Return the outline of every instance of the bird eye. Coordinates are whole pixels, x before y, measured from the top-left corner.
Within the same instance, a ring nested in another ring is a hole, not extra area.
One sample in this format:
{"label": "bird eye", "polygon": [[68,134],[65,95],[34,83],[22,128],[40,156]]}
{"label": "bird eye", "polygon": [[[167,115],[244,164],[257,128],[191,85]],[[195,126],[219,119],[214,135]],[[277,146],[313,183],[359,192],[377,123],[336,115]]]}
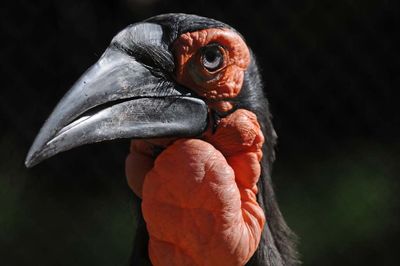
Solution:
{"label": "bird eye", "polygon": [[201,63],[207,70],[211,71],[215,71],[222,67],[222,66],[224,62],[224,58],[222,50],[222,49],[223,48],[216,44],[213,44],[206,46],[202,49],[201,56]]}

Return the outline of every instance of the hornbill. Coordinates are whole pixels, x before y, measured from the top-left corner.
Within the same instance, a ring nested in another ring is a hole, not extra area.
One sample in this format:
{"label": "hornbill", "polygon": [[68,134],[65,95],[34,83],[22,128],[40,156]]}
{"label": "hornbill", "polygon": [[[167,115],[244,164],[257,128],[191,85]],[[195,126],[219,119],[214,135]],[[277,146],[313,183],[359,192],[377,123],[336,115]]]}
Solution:
{"label": "hornbill", "polygon": [[27,156],[26,166],[30,167],[58,153],[85,144],[121,138],[131,138],[131,149],[126,161],[126,172],[129,186],[141,201],[131,262],[135,265],[292,265],[298,264],[294,235],[284,221],[275,197],[270,176],[276,138],[255,57],[240,33],[228,25],[209,18],[184,14],[164,14],[130,25],[117,34],[99,60],[83,74],[57,105],[37,136]]}

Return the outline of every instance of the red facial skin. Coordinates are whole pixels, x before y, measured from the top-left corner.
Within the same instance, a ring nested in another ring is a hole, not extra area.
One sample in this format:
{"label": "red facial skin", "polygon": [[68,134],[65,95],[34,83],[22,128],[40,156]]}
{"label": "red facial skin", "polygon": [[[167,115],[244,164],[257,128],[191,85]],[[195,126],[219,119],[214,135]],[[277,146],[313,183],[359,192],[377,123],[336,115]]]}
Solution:
{"label": "red facial skin", "polygon": [[[149,234],[149,256],[153,265],[244,265],[254,253],[259,243],[265,220],[263,211],[256,201],[257,185],[261,169],[260,163],[264,138],[255,115],[250,111],[239,109],[219,121],[215,133],[208,129],[200,139],[182,139],[138,140],[132,141],[130,153],[126,161],[126,172],[129,186],[142,200],[142,210]],[[175,52],[179,50],[178,59],[177,80],[214,103],[223,102],[219,105],[215,104],[209,108],[219,108],[226,105],[225,101],[214,101],[217,99],[234,98],[239,92],[241,88],[229,87],[233,84],[242,84],[244,71],[250,58],[241,58],[249,53],[247,47],[237,34],[228,30],[210,29],[182,35],[175,44]],[[222,42],[230,57],[218,74],[220,82],[214,81],[201,86],[185,75],[190,75],[185,68],[191,68],[186,62],[196,60],[196,50],[209,41]],[[187,40],[188,36],[193,36],[192,44],[182,47],[181,39]],[[165,149],[156,157],[153,153],[155,146],[161,146]],[[247,51],[236,50],[238,46]],[[243,77],[238,81],[237,76]]]}
{"label": "red facial skin", "polygon": [[[239,94],[243,81],[244,73],[250,61],[250,54],[246,44],[238,34],[228,29],[206,29],[198,31],[182,34],[174,43],[172,48],[175,54],[176,60],[176,80],[181,84],[193,90],[200,96],[209,100],[209,103],[220,111],[229,111],[233,106],[228,102],[223,100],[234,98]],[[224,62],[221,68],[217,71],[211,72],[202,66],[200,61],[201,57],[200,48],[212,43],[215,43],[221,46],[224,57]]]}

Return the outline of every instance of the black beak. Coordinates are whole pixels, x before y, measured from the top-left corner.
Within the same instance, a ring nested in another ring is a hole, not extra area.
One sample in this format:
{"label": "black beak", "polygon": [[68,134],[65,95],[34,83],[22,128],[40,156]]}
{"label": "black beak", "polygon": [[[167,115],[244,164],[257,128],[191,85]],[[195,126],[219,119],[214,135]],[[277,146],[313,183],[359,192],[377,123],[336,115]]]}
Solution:
{"label": "black beak", "polygon": [[[146,138],[178,136],[184,136],[188,137],[200,135],[206,129],[208,110],[206,104],[201,100],[192,96],[186,89],[179,86],[164,76],[155,74],[155,70],[136,58],[134,53],[127,53],[123,50],[110,46],[95,65],[88,69],[66,94],[58,104],[39,132],[27,156],[25,163],[27,167],[34,166],[43,160],[63,151],[85,144],[121,138]],[[157,24],[143,23],[131,26],[129,30],[129,40],[124,37],[124,30],[114,38],[113,42],[121,41],[129,41],[132,48],[136,45],[149,45],[153,47],[162,44],[162,29]]]}

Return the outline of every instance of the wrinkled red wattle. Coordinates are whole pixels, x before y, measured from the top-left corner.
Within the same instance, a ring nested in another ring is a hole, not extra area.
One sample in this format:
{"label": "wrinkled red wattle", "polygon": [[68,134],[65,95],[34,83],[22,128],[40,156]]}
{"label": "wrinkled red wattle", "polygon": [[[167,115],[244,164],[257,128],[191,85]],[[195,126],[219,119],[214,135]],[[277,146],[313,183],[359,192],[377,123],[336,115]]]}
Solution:
{"label": "wrinkled red wattle", "polygon": [[260,175],[260,162],[262,155],[261,149],[264,139],[255,115],[247,110],[238,110],[221,120],[215,133],[207,132],[202,139],[182,139],[160,144],[166,146],[165,150],[155,159],[152,153],[153,141],[133,141],[126,163],[128,182],[133,191],[142,198],[142,209],[149,233],[149,254],[153,265],[244,265],[251,257],[257,248],[265,221],[264,213],[256,201],[257,188],[256,184]]}

